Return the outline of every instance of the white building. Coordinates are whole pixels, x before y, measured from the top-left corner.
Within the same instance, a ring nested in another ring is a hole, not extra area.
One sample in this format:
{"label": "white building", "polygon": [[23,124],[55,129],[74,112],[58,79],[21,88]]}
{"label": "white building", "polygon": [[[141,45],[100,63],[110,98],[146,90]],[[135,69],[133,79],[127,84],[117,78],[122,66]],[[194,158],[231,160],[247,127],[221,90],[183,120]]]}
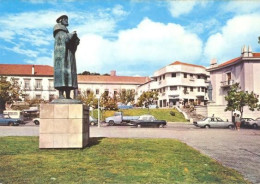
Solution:
{"label": "white building", "polygon": [[106,90],[108,92],[110,96],[116,95],[118,93],[123,90],[132,90],[136,92],[138,88],[138,86],[146,82],[150,81],[150,77],[141,77],[121,76],[117,76],[115,71],[111,71],[111,75],[110,76],[96,75],[78,75],[78,80],[79,92],[88,91],[93,91],[96,96],[103,94]]}
{"label": "white building", "polygon": [[[241,55],[228,61],[224,62],[220,64],[217,64],[216,60],[213,62],[211,62],[211,66],[206,70],[210,73],[210,77],[212,85],[212,102],[208,107],[208,115],[214,114],[224,119],[231,119],[231,111],[223,111],[226,107],[227,102],[225,99],[225,97],[232,84],[236,83],[240,83],[241,90],[251,92],[253,91],[259,98],[260,92],[259,74],[260,68],[260,53],[253,53],[251,47],[244,46],[241,51]],[[251,111],[245,107],[244,110],[244,117],[256,118],[260,117],[260,111]]]}
{"label": "white building", "polygon": [[7,77],[7,80],[10,80],[11,78],[17,82],[20,86],[23,92],[22,96],[23,100],[27,99],[31,99],[35,98],[39,99],[43,99],[47,101],[51,101],[53,99],[57,97],[58,93],[54,88],[53,77],[53,67],[45,65],[33,65],[11,64],[0,64],[0,75],[3,76]]}
{"label": "white building", "polygon": [[[6,76],[8,80],[12,79],[17,81],[23,91],[23,100],[36,98],[40,99],[44,99],[46,101],[50,101],[53,99],[58,97],[58,91],[54,89],[53,76],[54,70],[52,66],[42,65],[32,65],[10,64],[0,64],[0,76]],[[149,77],[141,77],[121,76],[117,76],[115,71],[111,71],[111,76],[93,75],[78,75],[78,87],[79,92],[87,91],[93,91],[96,96],[100,95],[106,91],[112,96],[123,90],[132,90],[136,93],[138,86],[151,80]]]}
{"label": "white building", "polygon": [[[164,67],[154,72],[153,79],[150,83],[146,85],[146,89],[155,90],[159,92],[159,97],[157,104],[160,107],[170,107],[179,103],[187,103],[192,102],[203,105],[208,101],[207,87],[209,83],[209,74],[203,66],[185,63],[178,61],[176,61],[171,64]],[[144,90],[145,86],[142,86]]]}

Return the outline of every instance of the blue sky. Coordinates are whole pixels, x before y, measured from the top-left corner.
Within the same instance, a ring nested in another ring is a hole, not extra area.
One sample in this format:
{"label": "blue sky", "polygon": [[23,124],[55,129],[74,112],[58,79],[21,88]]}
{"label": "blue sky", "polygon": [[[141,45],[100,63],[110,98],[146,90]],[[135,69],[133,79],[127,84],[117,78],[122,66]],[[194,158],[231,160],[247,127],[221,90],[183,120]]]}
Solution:
{"label": "blue sky", "polygon": [[179,61],[207,66],[214,57],[221,63],[239,56],[243,45],[250,45],[254,52],[260,52],[260,46],[257,41],[260,34],[260,1],[256,0],[222,1],[189,1],[129,0],[55,0],[0,0],[0,63],[19,64],[44,64],[53,66],[53,49],[54,41],[52,33],[56,18],[66,13],[69,18],[69,31],[76,30],[81,41],[76,54],[78,73],[84,71],[98,72],[102,74],[108,73],[112,70],[117,70],[117,75],[136,76],[152,76],[155,71],[175,61]]}

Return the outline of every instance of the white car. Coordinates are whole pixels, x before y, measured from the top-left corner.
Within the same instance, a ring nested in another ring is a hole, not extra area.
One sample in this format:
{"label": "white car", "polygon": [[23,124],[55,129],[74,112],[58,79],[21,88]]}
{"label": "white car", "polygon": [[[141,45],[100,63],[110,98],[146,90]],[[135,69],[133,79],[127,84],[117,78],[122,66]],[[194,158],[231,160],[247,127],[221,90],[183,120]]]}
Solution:
{"label": "white car", "polygon": [[[253,128],[256,129],[259,127],[260,127],[260,118],[255,119],[257,120],[253,120],[253,119],[249,121],[246,121],[247,125],[248,125]],[[243,119],[243,118],[242,117],[242,119]]]}
{"label": "white car", "polygon": [[216,117],[207,117],[205,118],[200,121],[194,122],[193,124],[198,127],[205,128],[233,128],[234,126],[232,122],[224,121],[220,118]]}
{"label": "white car", "polygon": [[32,121],[36,124],[34,125],[39,125],[40,123],[40,118],[34,118]]}

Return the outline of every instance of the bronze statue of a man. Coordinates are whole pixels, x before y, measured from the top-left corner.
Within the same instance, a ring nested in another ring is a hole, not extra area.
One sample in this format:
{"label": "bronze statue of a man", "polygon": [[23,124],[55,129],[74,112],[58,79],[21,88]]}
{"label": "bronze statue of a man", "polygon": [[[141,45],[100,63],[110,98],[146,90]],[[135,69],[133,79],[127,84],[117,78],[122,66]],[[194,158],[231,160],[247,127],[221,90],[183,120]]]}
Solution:
{"label": "bronze statue of a man", "polygon": [[79,44],[80,40],[77,36],[76,30],[70,34],[67,28],[68,24],[68,16],[66,15],[62,15],[56,20],[57,24],[54,26],[53,35],[55,39],[54,48],[54,86],[59,92],[59,99],[64,99],[64,91],[66,94],[66,99],[70,99],[70,91],[78,88],[76,62],[75,53]]}

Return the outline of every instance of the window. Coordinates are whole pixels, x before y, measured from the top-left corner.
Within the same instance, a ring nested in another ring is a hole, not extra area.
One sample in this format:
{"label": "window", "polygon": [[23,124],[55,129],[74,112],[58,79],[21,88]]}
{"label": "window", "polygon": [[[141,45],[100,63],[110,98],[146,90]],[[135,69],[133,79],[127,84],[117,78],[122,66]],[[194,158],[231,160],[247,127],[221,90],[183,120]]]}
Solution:
{"label": "window", "polygon": [[173,91],[177,90],[177,86],[170,86],[170,90]]}
{"label": "window", "polygon": [[172,73],[172,77],[176,77],[176,73]]}
{"label": "window", "polygon": [[117,95],[117,90],[114,90],[114,95]]}
{"label": "window", "polygon": [[184,87],[184,90],[187,91],[187,87]]}
{"label": "window", "polygon": [[231,73],[230,72],[226,74],[227,80],[227,84],[230,85],[231,83]]}
{"label": "window", "polygon": [[30,80],[28,79],[27,78],[24,82],[24,89],[30,89]]}
{"label": "window", "polygon": [[37,79],[36,81],[36,85],[35,88],[38,89],[42,89],[42,80],[41,79]]}
{"label": "window", "polygon": [[41,99],[41,95],[36,95],[36,99],[40,100]]}
{"label": "window", "polygon": [[201,77],[200,75],[197,76],[199,80]]}
{"label": "window", "polygon": [[53,90],[54,88],[54,84],[53,80],[49,80],[49,90]]}
{"label": "window", "polygon": [[90,89],[87,89],[87,95],[91,94],[90,93]]}
{"label": "window", "polygon": [[198,87],[198,92],[200,92],[200,87]]}
{"label": "window", "polygon": [[96,95],[99,95],[99,89],[96,89]]}
{"label": "window", "polygon": [[54,94],[50,94],[49,97],[49,101],[51,102],[54,98]]}
{"label": "window", "polygon": [[187,78],[187,74],[185,72],[184,74],[184,78]]}
{"label": "window", "polygon": [[193,92],[193,87],[190,87],[190,91]]}
{"label": "window", "polygon": [[193,74],[190,74],[190,77],[193,78]]}
{"label": "window", "polygon": [[204,92],[204,88],[202,86],[201,91]]}
{"label": "window", "polygon": [[165,75],[163,75],[163,80],[165,80]]}

